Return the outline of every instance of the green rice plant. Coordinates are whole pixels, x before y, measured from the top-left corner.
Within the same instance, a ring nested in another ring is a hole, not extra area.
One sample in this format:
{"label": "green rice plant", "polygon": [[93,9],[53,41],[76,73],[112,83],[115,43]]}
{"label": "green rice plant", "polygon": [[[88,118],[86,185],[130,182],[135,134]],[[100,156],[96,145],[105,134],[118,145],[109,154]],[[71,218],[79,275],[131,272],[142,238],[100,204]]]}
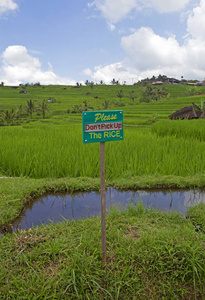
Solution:
{"label": "green rice plant", "polygon": [[205,120],[203,119],[199,119],[197,120],[163,120],[154,124],[151,129],[151,131],[155,133],[159,136],[174,136],[178,138],[181,138],[196,139],[200,141],[205,141]]}
{"label": "green rice plant", "polygon": [[[91,176],[90,170],[92,170],[92,155],[91,158],[91,166],[86,164],[86,151],[84,151],[82,142],[80,144],[82,134],[81,133],[81,127],[73,125],[69,127],[63,126],[53,126],[45,125],[34,128],[28,125],[23,127],[19,127],[5,128],[7,127],[1,128],[1,136],[2,140],[0,153],[1,159],[1,164],[0,168],[7,174],[11,176],[30,176],[35,178],[50,177],[63,177],[66,175],[75,177],[82,176],[85,172]],[[95,152],[95,145],[93,145],[88,149]],[[3,144],[4,143],[5,147],[3,150]]]}
{"label": "green rice plant", "polygon": [[187,141],[183,139],[176,139],[175,137],[169,136],[161,138],[151,134],[141,134],[135,130],[130,128],[128,132],[125,130],[125,140],[122,142],[116,143],[112,145],[108,144],[107,149],[115,149],[114,151],[108,150],[109,155],[106,158],[107,162],[107,166],[112,166],[108,171],[112,172],[109,176],[110,178],[126,175],[129,170],[130,176],[153,175],[159,176],[166,175],[189,176],[199,173],[203,174],[203,163],[204,155],[203,153],[205,145],[198,142],[196,144],[195,140]]}
{"label": "green rice plant", "polygon": [[[82,129],[80,124],[71,122],[65,125],[37,124],[30,124],[19,127],[0,127],[0,172],[12,177],[27,176],[34,178],[86,177],[100,177],[100,168],[99,143],[87,144],[83,144],[82,139]],[[127,173],[131,177],[144,175],[161,176],[167,175],[184,176],[204,175],[205,165],[205,144],[194,139],[177,138],[171,135],[161,137],[147,132],[140,132],[137,129],[129,127],[124,129],[124,141],[110,142],[106,143],[106,178],[109,179],[122,177],[127,179]]]}

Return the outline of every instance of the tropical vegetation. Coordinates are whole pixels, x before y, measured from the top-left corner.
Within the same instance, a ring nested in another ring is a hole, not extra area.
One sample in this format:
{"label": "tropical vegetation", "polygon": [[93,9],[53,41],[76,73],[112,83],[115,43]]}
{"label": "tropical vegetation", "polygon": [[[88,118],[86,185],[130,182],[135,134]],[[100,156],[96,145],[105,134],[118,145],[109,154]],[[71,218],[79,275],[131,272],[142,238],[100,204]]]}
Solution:
{"label": "tropical vegetation", "polygon": [[[143,82],[133,86],[121,85],[114,79],[110,85],[104,85],[103,81],[97,85],[89,82],[84,86],[77,84],[73,86],[41,86],[40,83],[16,87],[0,86],[0,232],[11,232],[11,223],[24,210],[25,204],[46,193],[82,191],[100,189],[99,143],[84,145],[82,139],[82,111],[95,110],[123,110],[124,118],[124,140],[106,143],[106,186],[128,189],[165,188],[205,188],[205,171],[205,120],[169,120],[168,117],[172,112],[194,103],[196,109],[204,110],[204,102],[205,86],[195,86],[193,94],[189,95],[189,85],[166,84],[158,86]],[[140,201],[127,207],[124,211],[117,207],[111,209],[107,216],[107,263],[103,265],[101,255],[101,240],[100,217],[74,221],[64,220],[64,222],[46,225],[5,235],[0,240],[0,299],[7,299],[204,299],[205,291],[205,234],[205,207],[203,203],[189,209],[185,217],[175,212],[170,214],[144,207]],[[20,93],[21,89],[26,87],[27,93]],[[168,79],[162,76],[161,80]]]}

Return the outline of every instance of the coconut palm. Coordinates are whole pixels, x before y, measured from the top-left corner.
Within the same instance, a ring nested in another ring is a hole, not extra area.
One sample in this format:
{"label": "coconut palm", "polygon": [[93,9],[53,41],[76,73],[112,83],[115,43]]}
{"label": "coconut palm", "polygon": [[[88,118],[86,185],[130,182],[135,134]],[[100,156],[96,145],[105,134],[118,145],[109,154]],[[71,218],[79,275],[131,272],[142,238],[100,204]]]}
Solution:
{"label": "coconut palm", "polygon": [[167,89],[167,88],[164,87],[160,88],[156,86],[154,86],[150,84],[148,84],[142,91],[142,95],[140,99],[140,102],[147,102],[158,101],[162,98],[167,98],[169,97],[169,93]]}
{"label": "coconut palm", "polygon": [[102,104],[102,108],[104,109],[108,109],[111,105],[111,101],[109,100],[105,100]]}
{"label": "coconut palm", "polygon": [[91,103],[86,100],[84,100],[83,103],[84,104],[79,106],[81,106],[81,111],[88,111],[93,109],[93,107],[89,104]]}
{"label": "coconut palm", "polygon": [[122,89],[117,93],[117,97],[121,98],[120,99],[124,96],[123,91]]}
{"label": "coconut palm", "polygon": [[38,110],[36,111],[42,113],[43,119],[45,119],[45,115],[47,111],[48,113],[49,109],[49,106],[46,101],[47,100],[43,99],[38,106],[36,110]]}
{"label": "coconut palm", "polygon": [[134,90],[133,90],[129,92],[129,97],[132,102],[133,105],[134,103],[135,98],[137,98],[137,96]]}
{"label": "coconut palm", "polygon": [[91,85],[90,84],[90,83],[87,79],[85,82],[86,87],[87,86]]}
{"label": "coconut palm", "polygon": [[72,108],[74,109],[70,112],[74,113],[78,113],[82,112],[81,107],[81,105],[79,105],[75,104]]}
{"label": "coconut palm", "polygon": [[35,111],[36,111],[35,102],[36,101],[31,100],[27,100],[27,105],[25,106],[25,110],[28,115],[30,115],[32,121],[32,116]]}
{"label": "coconut palm", "polygon": [[14,109],[10,110],[12,111],[6,110],[1,112],[0,116],[2,119],[4,124],[8,126],[12,123],[12,125],[14,120],[15,114]]}
{"label": "coconut palm", "polygon": [[18,120],[23,111],[23,105],[19,105],[16,109],[15,111],[15,115],[17,119]]}
{"label": "coconut palm", "polygon": [[116,84],[116,80],[113,78],[111,82],[112,85],[115,85]]}
{"label": "coconut palm", "polygon": [[93,94],[94,82],[92,81],[91,80],[90,85],[92,92]]}

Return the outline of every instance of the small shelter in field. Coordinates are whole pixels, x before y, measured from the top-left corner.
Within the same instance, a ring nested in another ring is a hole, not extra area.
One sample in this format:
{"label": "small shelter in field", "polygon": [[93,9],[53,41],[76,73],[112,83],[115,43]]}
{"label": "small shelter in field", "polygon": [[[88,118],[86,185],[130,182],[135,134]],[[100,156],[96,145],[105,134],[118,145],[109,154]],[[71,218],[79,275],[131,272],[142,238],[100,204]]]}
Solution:
{"label": "small shelter in field", "polygon": [[197,106],[193,105],[189,105],[191,106],[187,106],[175,112],[170,115],[169,114],[169,119],[198,119],[205,118],[205,114],[204,111],[198,109]]}

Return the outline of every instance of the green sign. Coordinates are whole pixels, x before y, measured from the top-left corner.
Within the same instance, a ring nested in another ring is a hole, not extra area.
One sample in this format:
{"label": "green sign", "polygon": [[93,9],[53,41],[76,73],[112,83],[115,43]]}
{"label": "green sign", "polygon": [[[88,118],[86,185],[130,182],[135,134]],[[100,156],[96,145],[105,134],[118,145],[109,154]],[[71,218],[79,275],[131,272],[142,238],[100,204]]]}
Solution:
{"label": "green sign", "polygon": [[110,141],[123,140],[123,111],[84,111],[82,113],[83,139],[83,143],[104,142]]}

